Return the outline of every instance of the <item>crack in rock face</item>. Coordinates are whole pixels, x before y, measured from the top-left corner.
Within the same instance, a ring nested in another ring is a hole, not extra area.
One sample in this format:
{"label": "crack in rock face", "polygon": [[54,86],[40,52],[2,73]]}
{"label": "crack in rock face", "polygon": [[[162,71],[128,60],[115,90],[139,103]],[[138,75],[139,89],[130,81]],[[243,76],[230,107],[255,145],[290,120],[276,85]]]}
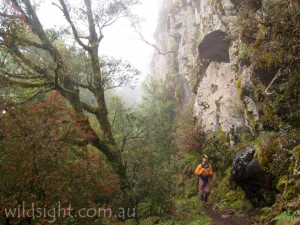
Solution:
{"label": "crack in rock face", "polygon": [[220,30],[216,30],[206,35],[203,39],[203,40],[198,47],[200,58],[204,59],[208,59],[212,61],[221,62],[230,62],[229,53],[229,43],[230,43],[226,38],[226,33]]}
{"label": "crack in rock face", "polygon": [[257,207],[267,206],[273,204],[275,200],[276,191],[272,189],[272,177],[269,173],[265,172],[261,166],[256,158],[254,158],[255,150],[253,146],[247,146],[247,147],[238,153],[237,153],[233,162],[232,167],[231,173],[234,180],[245,192],[246,195],[252,204]]}

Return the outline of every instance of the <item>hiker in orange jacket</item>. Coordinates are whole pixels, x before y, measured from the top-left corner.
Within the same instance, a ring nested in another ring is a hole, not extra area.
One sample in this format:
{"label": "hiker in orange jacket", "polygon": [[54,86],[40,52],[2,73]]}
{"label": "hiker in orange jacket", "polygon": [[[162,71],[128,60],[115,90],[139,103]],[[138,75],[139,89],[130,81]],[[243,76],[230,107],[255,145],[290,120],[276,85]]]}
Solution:
{"label": "hiker in orange jacket", "polygon": [[204,206],[206,203],[211,190],[211,188],[210,181],[213,174],[213,170],[212,167],[208,161],[208,157],[207,155],[203,155],[202,159],[202,163],[198,165],[194,173],[195,174],[199,176],[199,193],[201,202]]}

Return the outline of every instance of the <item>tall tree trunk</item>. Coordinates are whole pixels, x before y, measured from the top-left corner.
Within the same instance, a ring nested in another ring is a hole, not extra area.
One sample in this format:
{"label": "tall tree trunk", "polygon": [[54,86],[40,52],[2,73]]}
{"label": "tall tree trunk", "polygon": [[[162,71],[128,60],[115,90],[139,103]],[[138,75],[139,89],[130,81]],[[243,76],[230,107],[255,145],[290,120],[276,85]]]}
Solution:
{"label": "tall tree trunk", "polygon": [[[0,14],[2,19],[17,19],[22,18],[22,23],[26,24],[29,28],[26,32],[32,33],[28,36],[16,33],[8,27],[0,31],[0,38],[9,53],[17,60],[16,63],[20,64],[20,68],[26,68],[25,73],[29,71],[37,77],[42,77],[44,83],[34,83],[32,79],[29,79],[24,76],[22,82],[7,74],[0,72],[0,80],[3,79],[7,80],[11,83],[16,83],[36,87],[46,86],[59,91],[64,98],[68,100],[78,115],[84,115],[84,109],[95,115],[99,123],[103,137],[98,136],[89,122],[86,116],[84,124],[93,132],[95,138],[91,143],[105,154],[115,172],[119,175],[121,183],[121,188],[126,195],[130,187],[126,173],[126,169],[122,162],[121,154],[115,141],[113,135],[111,125],[108,118],[108,112],[105,100],[104,89],[104,85],[102,80],[101,67],[98,54],[99,44],[103,37],[102,32],[102,28],[112,23],[107,22],[101,27],[98,36],[96,29],[99,25],[96,26],[92,9],[92,4],[91,0],[84,0],[89,32],[87,39],[88,43],[83,42],[73,22],[69,13],[69,9],[64,0],[59,0],[60,5],[57,7],[62,11],[72,30],[74,38],[80,47],[89,54],[92,69],[93,83],[89,88],[96,98],[98,106],[94,107],[80,101],[79,88],[83,85],[73,79],[67,67],[68,63],[68,59],[63,58],[58,49],[49,39],[32,5],[30,0],[11,0],[12,6],[12,12],[16,12],[16,15],[12,15]],[[50,64],[57,64],[53,70],[49,67],[42,69],[40,65],[27,57],[23,50],[24,46],[42,51],[51,57]],[[116,14],[116,20],[120,14]],[[116,21],[112,18],[110,22]]]}
{"label": "tall tree trunk", "polygon": [[[108,114],[107,109],[103,114],[103,110],[99,110],[99,112],[95,114],[98,121],[101,126],[102,132],[109,132],[105,135],[105,139],[101,139],[94,130],[88,119],[84,114],[84,109],[81,104],[82,104],[79,97],[79,92],[72,93],[61,90],[62,96],[69,101],[73,108],[76,112],[78,116],[84,115],[85,119],[82,121],[84,127],[87,127],[88,131],[92,131],[94,137],[90,143],[91,144],[102,152],[103,152],[114,171],[118,175],[120,179],[120,186],[122,191],[125,195],[124,197],[128,200],[130,205],[133,202],[129,198],[128,193],[130,190],[130,184],[127,175],[125,166],[122,161],[121,153],[118,148],[112,134],[111,127],[110,123],[108,119]],[[104,131],[103,124],[107,124]],[[98,108],[101,109],[101,107]]]}

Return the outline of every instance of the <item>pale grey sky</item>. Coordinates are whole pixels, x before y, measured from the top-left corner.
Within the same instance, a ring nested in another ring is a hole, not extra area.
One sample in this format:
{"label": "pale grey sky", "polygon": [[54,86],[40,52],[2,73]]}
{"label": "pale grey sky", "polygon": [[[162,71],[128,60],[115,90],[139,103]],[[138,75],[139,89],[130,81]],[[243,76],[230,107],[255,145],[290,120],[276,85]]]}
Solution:
{"label": "pale grey sky", "polygon": [[[112,56],[123,59],[128,61],[142,72],[141,80],[149,73],[149,67],[154,49],[139,39],[139,37],[126,19],[121,19],[113,25],[107,28],[103,31],[104,37],[100,45],[100,54]],[[141,17],[145,21],[140,24],[145,38],[152,43],[156,43],[153,37],[157,24],[160,5],[163,0],[141,0],[141,4],[134,7],[134,13]],[[38,12],[42,22],[44,24],[48,27],[66,25],[65,21],[58,9],[51,4],[53,0],[45,0]],[[134,92],[133,90],[132,95],[140,95],[140,86]],[[122,96],[125,90],[127,92],[131,90],[126,89],[118,91]]]}
{"label": "pale grey sky", "polygon": [[[116,57],[120,57],[126,59],[130,61],[137,67],[141,70],[145,70],[146,65],[148,68],[148,63],[152,55],[154,49],[139,39],[138,35],[134,31],[130,26],[126,20],[121,20],[113,26],[108,28],[104,32],[105,37],[101,46],[101,48],[105,54],[109,54]],[[142,18],[146,21],[141,24],[143,34],[149,42],[155,43],[154,40],[153,35],[156,28],[157,24],[159,9],[159,5],[162,0],[141,0],[142,4],[135,7],[134,13],[138,14]]]}

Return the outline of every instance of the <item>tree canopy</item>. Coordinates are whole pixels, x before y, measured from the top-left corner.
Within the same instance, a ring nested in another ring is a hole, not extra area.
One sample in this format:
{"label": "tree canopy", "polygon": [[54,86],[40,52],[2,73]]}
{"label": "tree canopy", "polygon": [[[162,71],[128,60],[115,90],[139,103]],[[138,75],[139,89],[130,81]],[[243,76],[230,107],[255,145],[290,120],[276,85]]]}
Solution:
{"label": "tree canopy", "polygon": [[[64,33],[68,38],[72,38],[76,44],[72,46],[65,44],[63,37],[58,30],[46,30],[38,17],[37,12],[40,2],[32,0],[4,0],[0,5],[1,10],[0,17],[0,49],[1,59],[0,80],[2,88],[21,87],[32,91],[28,95],[28,100],[50,91],[55,90],[68,101],[79,117],[86,112],[94,115],[100,128],[100,132],[96,133],[95,128],[90,123],[87,117],[80,122],[92,133],[95,138],[82,140],[86,144],[90,143],[104,153],[113,166],[114,170],[120,176],[123,189],[127,187],[126,176],[122,160],[112,133],[111,125],[108,118],[108,113],[105,96],[105,90],[128,84],[131,79],[140,73],[128,63],[120,60],[100,56],[100,43],[104,37],[103,30],[117,21],[120,17],[128,17],[133,23],[137,19],[131,12],[131,8],[138,3],[138,0],[96,1],[86,0],[74,3],[66,0],[53,1],[54,6],[63,15],[69,26]],[[89,90],[96,100],[94,104],[90,104],[79,98],[82,90]]]}

